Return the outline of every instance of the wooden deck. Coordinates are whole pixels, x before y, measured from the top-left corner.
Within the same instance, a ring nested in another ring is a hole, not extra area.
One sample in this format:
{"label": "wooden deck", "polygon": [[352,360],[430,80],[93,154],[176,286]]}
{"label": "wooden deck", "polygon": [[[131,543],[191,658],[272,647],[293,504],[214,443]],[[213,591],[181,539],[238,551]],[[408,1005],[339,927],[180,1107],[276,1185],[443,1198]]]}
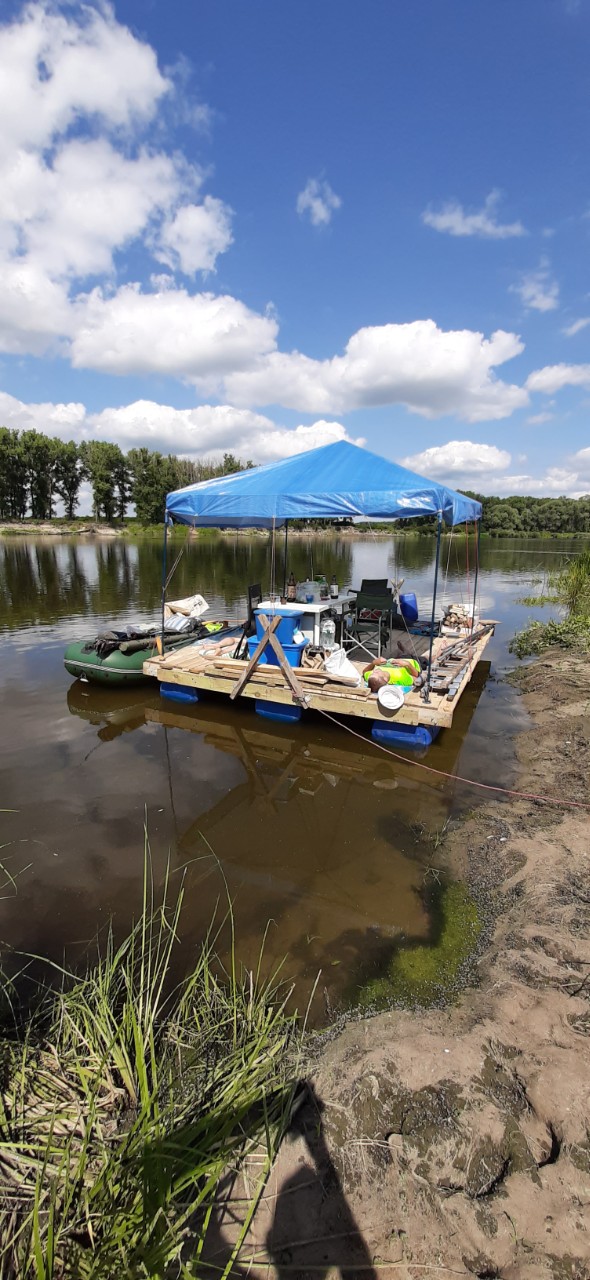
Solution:
{"label": "wooden deck", "polygon": [[[493,633],[492,624],[481,624],[490,628],[470,646],[466,659],[458,668],[453,692],[432,690],[427,702],[419,689],[407,694],[402,707],[394,713],[383,712],[376,697],[365,687],[357,688],[336,684],[322,673],[306,674],[305,668],[295,668],[294,673],[303,690],[306,708],[378,722],[385,724],[392,721],[413,726],[422,725],[446,728],[451,726],[454,712],[462,693],[468,685]],[[229,696],[247,663],[226,659],[207,659],[203,653],[203,641],[162,658],[152,658],[144,663],[143,673],[160,681],[190,689]],[[259,663],[238,696],[292,706],[295,700],[279,667]],[[453,643],[437,641],[442,654],[442,646]],[[368,659],[354,663],[361,668]],[[415,644],[418,652],[423,645]]]}

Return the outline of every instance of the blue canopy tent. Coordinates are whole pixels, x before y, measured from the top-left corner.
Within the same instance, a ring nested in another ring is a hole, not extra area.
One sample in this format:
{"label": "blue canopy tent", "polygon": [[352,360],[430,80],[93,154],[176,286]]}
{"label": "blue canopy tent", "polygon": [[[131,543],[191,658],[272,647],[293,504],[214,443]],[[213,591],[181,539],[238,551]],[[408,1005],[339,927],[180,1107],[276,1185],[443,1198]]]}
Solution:
{"label": "blue canopy tent", "polygon": [[[353,444],[338,442],[281,461],[188,486],[167,495],[165,524],[178,523],[192,526],[280,528],[292,519],[368,518],[389,520],[436,516],[438,522],[429,665],[430,676],[442,521],[452,526],[468,521],[480,521],[482,512],[480,503],[428,478],[423,477]],[[165,532],[162,604],[162,642],[166,584],[166,536]]]}
{"label": "blue canopy tent", "polygon": [[288,519],[322,519],[368,517],[381,520],[437,515],[451,526],[481,517],[481,504],[443,485],[414,473],[353,444],[338,442],[281,461],[185,487],[168,495],[166,505],[167,520],[190,525],[233,527],[280,527]]}

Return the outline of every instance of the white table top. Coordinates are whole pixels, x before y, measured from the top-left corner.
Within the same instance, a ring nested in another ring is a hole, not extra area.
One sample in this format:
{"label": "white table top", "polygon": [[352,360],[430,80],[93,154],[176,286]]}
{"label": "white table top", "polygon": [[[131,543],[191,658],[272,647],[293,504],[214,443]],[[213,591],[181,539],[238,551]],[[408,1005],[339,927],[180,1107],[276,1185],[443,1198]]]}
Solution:
{"label": "white table top", "polygon": [[341,594],[334,598],[330,597],[321,601],[311,602],[296,602],[288,601],[283,605],[278,601],[263,600],[256,608],[264,610],[271,610],[275,608],[301,614],[313,614],[318,615],[327,610],[332,609],[342,612],[345,606],[348,607],[354,601],[354,597],[347,594]]}

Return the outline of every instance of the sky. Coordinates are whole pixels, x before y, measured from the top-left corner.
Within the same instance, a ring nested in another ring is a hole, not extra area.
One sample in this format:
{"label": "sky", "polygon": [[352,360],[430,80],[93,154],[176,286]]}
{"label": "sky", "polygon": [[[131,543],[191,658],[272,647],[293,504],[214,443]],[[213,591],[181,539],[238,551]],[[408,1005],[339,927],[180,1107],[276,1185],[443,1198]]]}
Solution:
{"label": "sky", "polygon": [[485,493],[577,496],[590,492],[590,76],[590,0],[321,0],[121,0],[117,3],[17,3],[2,0],[0,27],[0,423],[80,441],[97,438],[199,458],[217,458],[227,449],[258,464],[346,438],[426,475]]}

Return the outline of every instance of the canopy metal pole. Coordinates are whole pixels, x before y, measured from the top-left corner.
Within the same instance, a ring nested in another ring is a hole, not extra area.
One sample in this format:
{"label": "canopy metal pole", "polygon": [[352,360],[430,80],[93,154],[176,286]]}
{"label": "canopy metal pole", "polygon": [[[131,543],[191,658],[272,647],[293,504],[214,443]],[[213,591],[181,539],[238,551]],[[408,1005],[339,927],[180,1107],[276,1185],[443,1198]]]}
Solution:
{"label": "canopy metal pole", "polygon": [[440,558],[441,535],[442,525],[442,512],[438,512],[438,518],[434,580],[430,634],[430,640],[428,664],[426,682],[424,692],[424,699],[427,703],[430,698],[430,685],[432,664],[434,632],[437,589]]}
{"label": "canopy metal pole", "polygon": [[283,597],[286,597],[287,591],[287,558],[288,536],[288,521],[286,518],[285,523],[284,555],[284,569],[283,592]]}
{"label": "canopy metal pole", "polygon": [[161,639],[162,657],[164,653],[165,617],[166,589],[167,585],[167,542],[168,520],[167,512],[165,512],[164,525],[164,535],[163,552],[162,575],[161,610]]}
{"label": "canopy metal pole", "polygon": [[473,634],[475,619],[476,605],[478,585],[479,571],[480,544],[481,526],[481,519],[476,522],[477,526],[476,551],[476,561],[474,585],[473,602],[472,617],[471,634]]}

